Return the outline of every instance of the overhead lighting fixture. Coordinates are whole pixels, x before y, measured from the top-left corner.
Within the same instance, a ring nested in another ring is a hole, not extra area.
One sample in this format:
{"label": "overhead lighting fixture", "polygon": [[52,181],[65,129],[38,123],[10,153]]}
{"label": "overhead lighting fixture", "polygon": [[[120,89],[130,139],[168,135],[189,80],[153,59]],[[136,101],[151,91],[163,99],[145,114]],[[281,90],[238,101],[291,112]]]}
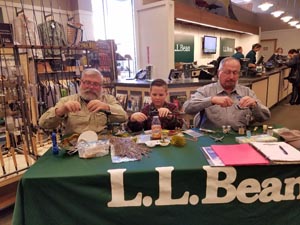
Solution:
{"label": "overhead lighting fixture", "polygon": [[294,17],[290,16],[285,16],[280,19],[285,22],[288,22]]}
{"label": "overhead lighting fixture", "polygon": [[263,11],[268,11],[266,10],[270,9],[273,5],[274,4],[267,2],[264,3],[259,5],[258,8],[259,8]]}
{"label": "overhead lighting fixture", "polygon": [[193,21],[180,18],[175,18],[176,21],[179,21],[188,23],[192,24],[199,25],[207,27],[214,28],[222,30],[231,31],[239,33],[253,35],[253,33],[246,32],[233,29],[226,28],[212,25],[198,22]]}
{"label": "overhead lighting fixture", "polygon": [[285,11],[279,10],[272,12],[271,14],[275,17],[277,18],[281,16],[284,12]]}
{"label": "overhead lighting fixture", "polygon": [[292,26],[296,26],[299,22],[298,20],[294,20],[287,23]]}

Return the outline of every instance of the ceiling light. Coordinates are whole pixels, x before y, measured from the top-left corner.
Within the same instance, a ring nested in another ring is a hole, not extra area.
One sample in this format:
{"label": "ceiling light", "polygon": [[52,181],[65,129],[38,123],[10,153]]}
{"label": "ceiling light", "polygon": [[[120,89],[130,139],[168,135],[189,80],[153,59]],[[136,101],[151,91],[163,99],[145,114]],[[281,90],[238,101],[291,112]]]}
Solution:
{"label": "ceiling light", "polygon": [[239,4],[246,4],[252,1],[250,0],[230,0],[234,3]]}
{"label": "ceiling light", "polygon": [[260,8],[262,11],[266,11],[273,6],[273,4],[268,2],[266,2],[264,3],[259,5],[258,8]]}
{"label": "ceiling light", "polygon": [[277,18],[281,16],[284,12],[285,11],[279,10],[272,12],[271,14],[275,17]]}
{"label": "ceiling light", "polygon": [[297,24],[296,27],[298,29],[300,29],[300,24]]}
{"label": "ceiling light", "polygon": [[294,20],[287,23],[292,26],[296,26],[299,22],[298,20]]}
{"label": "ceiling light", "polygon": [[290,16],[285,16],[280,19],[284,21],[284,22],[288,22],[294,17]]}

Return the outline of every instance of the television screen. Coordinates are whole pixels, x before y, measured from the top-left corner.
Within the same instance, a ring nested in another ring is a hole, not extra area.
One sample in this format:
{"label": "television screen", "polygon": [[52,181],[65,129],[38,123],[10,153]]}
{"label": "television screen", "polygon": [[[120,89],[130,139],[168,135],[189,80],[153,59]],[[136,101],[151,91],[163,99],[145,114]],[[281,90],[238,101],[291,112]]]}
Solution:
{"label": "television screen", "polygon": [[214,54],[216,53],[217,45],[217,37],[209,36],[204,36],[203,41],[203,53],[208,54]]}

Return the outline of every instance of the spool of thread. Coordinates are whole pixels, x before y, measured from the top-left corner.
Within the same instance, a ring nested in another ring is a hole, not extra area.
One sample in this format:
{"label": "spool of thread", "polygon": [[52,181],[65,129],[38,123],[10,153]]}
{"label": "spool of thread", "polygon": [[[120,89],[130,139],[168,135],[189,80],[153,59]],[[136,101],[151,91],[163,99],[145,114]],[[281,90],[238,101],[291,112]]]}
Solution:
{"label": "spool of thread", "polygon": [[52,140],[52,151],[53,155],[57,155],[59,153],[59,149],[57,143],[57,141],[56,132],[52,132],[51,138]]}
{"label": "spool of thread", "polygon": [[266,134],[268,129],[268,125],[264,124],[263,127],[263,133]]}
{"label": "spool of thread", "polygon": [[247,130],[246,133],[247,138],[251,138],[251,131],[249,130]]}
{"label": "spool of thread", "polygon": [[240,126],[238,130],[239,135],[244,135],[245,133],[245,127],[244,126]]}
{"label": "spool of thread", "polygon": [[267,133],[268,135],[273,136],[273,127],[272,126],[268,126]]}

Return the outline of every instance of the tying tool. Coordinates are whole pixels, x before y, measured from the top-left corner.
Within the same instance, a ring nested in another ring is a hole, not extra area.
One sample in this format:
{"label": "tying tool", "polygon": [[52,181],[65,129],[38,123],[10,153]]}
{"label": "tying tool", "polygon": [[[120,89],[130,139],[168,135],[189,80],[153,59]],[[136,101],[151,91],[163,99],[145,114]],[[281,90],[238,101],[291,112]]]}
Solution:
{"label": "tying tool", "polygon": [[210,137],[216,142],[223,142],[221,141],[225,138],[223,137],[225,136],[217,137],[211,135],[208,137]]}

